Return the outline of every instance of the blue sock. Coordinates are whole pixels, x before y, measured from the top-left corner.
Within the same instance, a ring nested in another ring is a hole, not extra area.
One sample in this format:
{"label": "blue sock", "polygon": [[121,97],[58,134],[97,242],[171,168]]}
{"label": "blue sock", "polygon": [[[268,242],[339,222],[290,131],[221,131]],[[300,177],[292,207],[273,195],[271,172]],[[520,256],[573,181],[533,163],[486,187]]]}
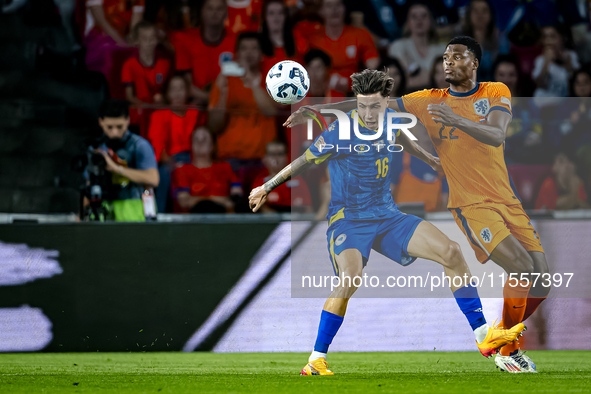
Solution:
{"label": "blue sock", "polygon": [[465,315],[472,329],[474,330],[487,323],[483,314],[481,301],[478,294],[477,288],[472,283],[470,285],[460,288],[453,293],[454,296],[459,307]]}
{"label": "blue sock", "polygon": [[319,325],[317,338],[314,347],[314,351],[323,353],[327,353],[329,346],[340,327],[342,323],[344,318],[335,314],[323,310],[321,316],[320,324]]}

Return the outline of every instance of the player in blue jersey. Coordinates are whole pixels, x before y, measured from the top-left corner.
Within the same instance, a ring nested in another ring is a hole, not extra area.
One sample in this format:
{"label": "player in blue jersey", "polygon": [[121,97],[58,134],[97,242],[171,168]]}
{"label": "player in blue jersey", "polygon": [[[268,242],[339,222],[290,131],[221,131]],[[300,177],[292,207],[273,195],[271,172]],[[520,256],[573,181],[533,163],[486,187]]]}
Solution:
{"label": "player in blue jersey", "polygon": [[[308,363],[301,371],[301,375],[333,375],[326,362],[328,348],[342,323],[349,300],[357,289],[354,278],[361,276],[372,249],[404,266],[409,265],[419,257],[435,261],[443,265],[446,274],[451,280],[450,286],[456,300],[474,332],[478,349],[486,357],[496,353],[500,347],[516,340],[525,327],[521,322],[508,330],[488,326],[482,311],[482,306],[476,287],[466,281],[471,275],[459,246],[431,224],[417,217],[400,212],[391,195],[389,184],[388,168],[400,146],[409,153],[441,171],[439,159],[430,154],[400,131],[390,141],[386,140],[387,121],[389,96],[395,82],[384,71],[367,70],[352,75],[352,89],[357,99],[357,109],[348,113],[348,121],[351,128],[351,139],[340,140],[338,122],[333,123],[315,141],[307,151],[262,186],[252,190],[249,199],[251,210],[256,211],[262,206],[273,189],[300,173],[310,166],[328,160],[331,183],[331,199],[328,216],[329,222],[327,237],[330,258],[335,274],[342,278],[324,305],[316,342]],[[384,132],[378,140],[368,141],[357,136],[352,130],[355,126],[363,136],[374,136],[381,126]],[[384,114],[383,125],[379,124],[380,113]]]}

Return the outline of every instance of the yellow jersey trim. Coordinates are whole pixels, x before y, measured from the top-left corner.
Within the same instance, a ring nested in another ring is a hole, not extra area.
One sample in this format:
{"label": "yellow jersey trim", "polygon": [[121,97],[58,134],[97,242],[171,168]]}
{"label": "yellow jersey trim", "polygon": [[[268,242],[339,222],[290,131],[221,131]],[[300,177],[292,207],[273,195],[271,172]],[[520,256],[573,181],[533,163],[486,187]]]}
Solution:
{"label": "yellow jersey trim", "polygon": [[316,156],[308,149],[305,153],[305,157],[308,162],[312,162],[311,161],[315,162],[316,165],[320,164],[330,157],[332,155],[329,153],[325,154],[318,157]]}
{"label": "yellow jersey trim", "polygon": [[334,250],[334,230],[331,234],[330,247],[330,253],[334,269],[337,276],[339,275],[339,270],[338,265],[336,261],[336,256]]}
{"label": "yellow jersey trim", "polygon": [[345,208],[343,207],[334,215],[330,218],[329,222],[329,226],[330,226],[335,222],[341,219],[345,218],[344,211]]}

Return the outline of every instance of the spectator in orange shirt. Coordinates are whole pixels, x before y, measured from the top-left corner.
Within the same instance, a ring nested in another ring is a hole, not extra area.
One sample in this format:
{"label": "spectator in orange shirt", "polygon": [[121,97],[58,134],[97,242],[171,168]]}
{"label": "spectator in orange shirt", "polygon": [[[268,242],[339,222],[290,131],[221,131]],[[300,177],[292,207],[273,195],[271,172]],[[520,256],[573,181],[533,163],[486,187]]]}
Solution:
{"label": "spectator in orange shirt", "polygon": [[228,163],[214,161],[215,144],[213,134],[205,127],[198,127],[192,135],[192,154],[191,163],[176,169],[173,174],[173,192],[176,203],[174,212],[209,213],[218,213],[233,212],[236,198],[242,195],[242,190],[236,176]]}
{"label": "spectator in orange shirt", "polygon": [[263,16],[261,40],[262,40],[263,63],[262,70],[265,75],[272,66],[281,61],[286,60],[302,61],[302,55],[306,52],[308,44],[302,37],[294,35],[290,21],[286,4],[283,0],[269,0],[265,5],[263,9]]}
{"label": "spectator in orange shirt", "polygon": [[175,48],[176,68],[179,72],[184,73],[191,88],[191,95],[198,104],[206,104],[209,99],[209,93],[216,78],[220,72],[222,63],[232,60],[236,37],[224,25],[228,10],[225,0],[205,0],[201,8],[200,27],[171,34],[170,39]]}
{"label": "spectator in orange shirt", "polygon": [[590,207],[587,201],[587,196],[583,182],[576,172],[576,165],[564,152],[560,152],[555,157],[552,169],[552,175],[545,179],[539,192],[535,205],[535,209],[557,210],[580,209],[585,209]]}
{"label": "spectator in orange shirt", "polygon": [[[311,199],[308,187],[304,181],[300,176],[296,177],[276,188],[268,195],[266,203],[260,209],[261,212],[291,212],[308,213],[312,212]],[[262,160],[266,168],[253,182],[252,187],[254,188],[262,185],[276,175],[287,165],[287,157],[286,146],[281,142],[275,141],[267,144],[266,149],[266,154]]]}
{"label": "spectator in orange shirt", "polygon": [[86,0],[87,16],[87,24],[85,29],[86,65],[89,70],[102,72],[109,80],[111,72],[114,52],[128,47],[131,40],[129,34],[138,22],[142,20],[145,6],[144,0]]}
{"label": "spectator in orange shirt", "polygon": [[227,0],[228,8],[228,17],[225,22],[225,26],[234,34],[238,34],[242,32],[253,31],[259,31],[263,6],[263,0]]}
{"label": "spectator in orange shirt", "polygon": [[310,45],[325,51],[332,59],[332,73],[330,87],[344,95],[351,90],[350,75],[358,71],[361,63],[365,69],[376,69],[380,63],[378,52],[370,34],[367,30],[345,24],[345,7],[342,0],[323,0],[320,13],[324,20],[324,27],[310,37]]}
{"label": "spectator in orange shirt", "polygon": [[170,211],[168,205],[170,200],[171,173],[177,166],[190,162],[191,140],[191,134],[198,127],[203,126],[206,122],[206,113],[195,108],[188,108],[187,103],[189,89],[185,79],[180,76],[174,76],[168,82],[166,93],[169,108],[155,111],[151,116],[148,139],[154,149],[156,159],[159,163],[160,185],[156,190],[155,196],[159,213]]}
{"label": "spectator in orange shirt", "polygon": [[210,100],[209,127],[218,137],[218,158],[223,159],[231,159],[232,167],[237,171],[240,166],[260,166],[260,159],[265,155],[265,145],[276,138],[275,116],[276,112],[275,103],[269,96],[264,85],[265,81],[260,69],[262,55],[259,34],[250,32],[241,34],[237,40],[236,53],[238,63],[243,69],[243,76],[227,76],[220,73],[212,90]]}
{"label": "spectator in orange shirt", "polygon": [[163,86],[168,77],[170,69],[170,60],[157,56],[156,49],[158,42],[155,27],[150,23],[146,21],[141,21],[135,27],[133,31],[134,38],[138,41],[139,52],[137,56],[130,57],[123,65],[121,76],[122,82],[125,86],[125,92],[126,98],[130,103],[137,107],[130,110],[130,123],[136,125],[140,125],[140,118],[143,114],[142,105],[147,104],[159,104],[163,102]]}

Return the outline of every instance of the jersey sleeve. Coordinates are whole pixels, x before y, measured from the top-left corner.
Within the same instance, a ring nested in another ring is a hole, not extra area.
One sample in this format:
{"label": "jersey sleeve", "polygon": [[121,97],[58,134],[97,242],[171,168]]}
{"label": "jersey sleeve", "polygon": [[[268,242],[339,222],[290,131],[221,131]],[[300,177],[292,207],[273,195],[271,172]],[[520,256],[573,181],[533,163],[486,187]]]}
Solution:
{"label": "jersey sleeve", "polygon": [[426,109],[429,102],[428,98],[431,97],[430,90],[422,90],[405,95],[395,100],[399,108],[400,112],[406,112],[415,115],[423,123],[422,115],[427,112]]}
{"label": "jersey sleeve", "polygon": [[129,60],[126,60],[122,68],[121,77],[121,81],[124,85],[125,86],[131,86],[134,84],[132,68],[132,59],[127,59]]}
{"label": "jersey sleeve", "polygon": [[142,170],[154,169],[157,168],[157,164],[153,148],[152,147],[147,140],[141,139],[137,146],[136,157],[137,169]]}
{"label": "jersey sleeve", "polygon": [[339,130],[338,121],[334,121],[328,128],[328,129],[315,139],[314,143],[306,150],[305,155],[307,161],[312,162],[312,161],[316,164],[320,164],[329,158],[333,159],[345,153],[344,146],[339,146],[339,138],[338,140]]}
{"label": "jersey sleeve", "polygon": [[505,112],[512,116],[511,96],[511,92],[505,84],[501,83],[495,83],[495,87],[492,89],[491,94],[489,98],[491,102],[491,107],[489,113],[493,111],[498,110]]}

